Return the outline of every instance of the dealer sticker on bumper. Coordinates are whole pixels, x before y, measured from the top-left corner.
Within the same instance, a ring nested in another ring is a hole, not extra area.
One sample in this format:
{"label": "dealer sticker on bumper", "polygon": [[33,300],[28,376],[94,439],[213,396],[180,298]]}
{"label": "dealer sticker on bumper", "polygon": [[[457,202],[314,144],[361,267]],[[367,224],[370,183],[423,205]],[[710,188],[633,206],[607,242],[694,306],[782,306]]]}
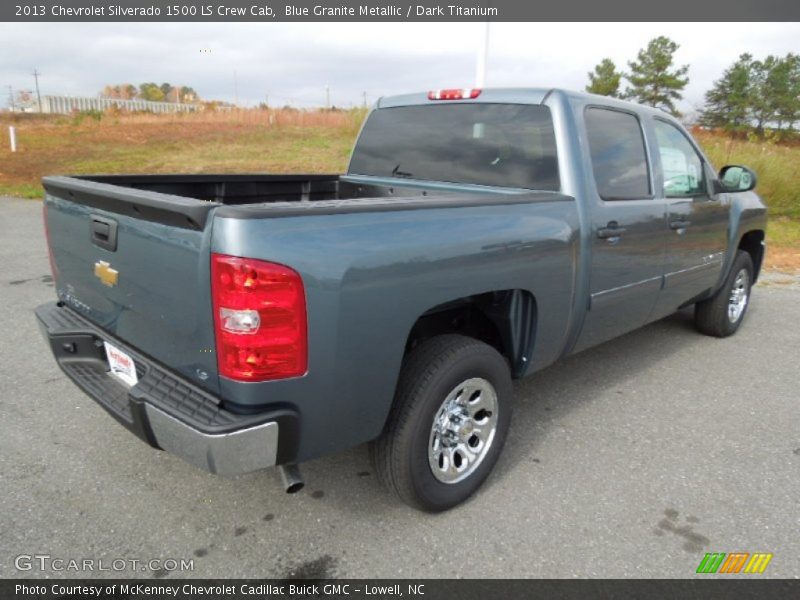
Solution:
{"label": "dealer sticker on bumper", "polygon": [[128,355],[109,343],[104,341],[104,344],[110,368],[110,374],[116,377],[128,386],[133,386],[137,384],[138,380],[133,359]]}

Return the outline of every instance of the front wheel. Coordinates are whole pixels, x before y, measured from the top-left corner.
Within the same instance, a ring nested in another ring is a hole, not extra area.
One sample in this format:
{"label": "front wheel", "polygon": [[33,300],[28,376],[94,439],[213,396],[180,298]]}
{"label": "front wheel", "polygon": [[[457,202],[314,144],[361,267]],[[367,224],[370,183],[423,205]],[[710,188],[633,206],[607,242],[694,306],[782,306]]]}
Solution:
{"label": "front wheel", "polygon": [[749,301],[754,272],[752,260],[748,252],[738,251],[731,269],[723,285],[714,296],[704,301],[697,303],[695,309],[695,322],[698,330],[705,334],[718,337],[726,337],[735,333],[743,321]]}
{"label": "front wheel", "polygon": [[511,380],[508,366],[504,358],[492,347],[475,339],[457,335],[441,335],[426,341],[410,353],[403,365],[392,411],[383,434],[371,446],[372,458],[380,478],[392,492],[409,505],[428,511],[442,511],[457,505],[474,493],[490,473],[499,456],[507,435],[511,414]]}

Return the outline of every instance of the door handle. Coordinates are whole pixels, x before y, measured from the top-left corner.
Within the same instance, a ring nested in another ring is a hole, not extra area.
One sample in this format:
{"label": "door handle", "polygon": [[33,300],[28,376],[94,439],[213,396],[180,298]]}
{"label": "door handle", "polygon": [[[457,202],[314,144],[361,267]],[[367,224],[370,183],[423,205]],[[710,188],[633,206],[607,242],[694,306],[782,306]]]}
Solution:
{"label": "door handle", "polygon": [[601,228],[597,230],[597,234],[598,238],[611,240],[616,238],[617,239],[627,230],[623,227],[619,227],[616,222],[610,222],[605,228]]}
{"label": "door handle", "polygon": [[691,225],[691,222],[686,220],[676,220],[678,221],[673,221],[669,223],[670,230],[678,230],[685,229]]}

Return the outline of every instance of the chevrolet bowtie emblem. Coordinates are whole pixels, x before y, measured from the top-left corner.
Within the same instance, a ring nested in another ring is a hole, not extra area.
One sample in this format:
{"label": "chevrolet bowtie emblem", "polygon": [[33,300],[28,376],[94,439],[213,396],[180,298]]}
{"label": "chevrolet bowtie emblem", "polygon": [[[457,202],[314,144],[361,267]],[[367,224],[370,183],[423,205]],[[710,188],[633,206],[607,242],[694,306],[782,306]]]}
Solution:
{"label": "chevrolet bowtie emblem", "polygon": [[94,266],[94,275],[99,278],[102,283],[107,286],[112,287],[116,285],[118,280],[118,271],[110,267],[110,263],[103,261],[97,261]]}

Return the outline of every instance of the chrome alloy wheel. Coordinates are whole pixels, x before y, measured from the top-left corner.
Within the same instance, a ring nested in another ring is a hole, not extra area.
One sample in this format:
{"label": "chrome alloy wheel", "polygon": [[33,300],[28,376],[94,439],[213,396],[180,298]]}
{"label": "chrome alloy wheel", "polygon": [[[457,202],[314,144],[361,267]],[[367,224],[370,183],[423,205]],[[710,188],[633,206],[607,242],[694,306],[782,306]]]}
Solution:
{"label": "chrome alloy wheel", "polygon": [[474,472],[489,452],[496,432],[498,420],[498,406],[497,393],[490,382],[482,378],[471,378],[458,385],[449,393],[434,417],[429,439],[428,454],[430,468],[437,480],[444,483],[453,484],[462,481]]}
{"label": "chrome alloy wheel", "polygon": [[735,323],[739,320],[747,304],[749,289],[749,275],[746,269],[741,269],[737,274],[730,294],[727,313],[730,322]]}

